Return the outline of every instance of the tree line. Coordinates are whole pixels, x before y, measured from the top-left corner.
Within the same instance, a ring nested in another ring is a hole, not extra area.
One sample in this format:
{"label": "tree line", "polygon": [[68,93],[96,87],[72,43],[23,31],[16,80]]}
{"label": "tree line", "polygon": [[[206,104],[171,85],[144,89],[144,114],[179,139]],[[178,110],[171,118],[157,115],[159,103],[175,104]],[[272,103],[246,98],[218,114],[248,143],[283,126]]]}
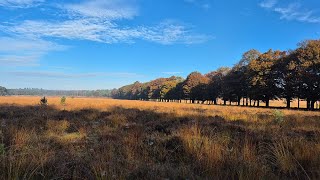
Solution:
{"label": "tree line", "polygon": [[50,90],[35,88],[30,88],[10,89],[6,89],[5,87],[1,87],[0,85],[0,96],[13,95],[21,95],[40,96],[73,96],[96,97],[111,97],[111,94],[112,90]]}
{"label": "tree line", "polygon": [[[241,60],[231,68],[227,67],[222,67],[216,70],[203,75],[198,72],[193,72],[184,79],[180,77],[161,78],[145,83],[136,82],[130,85],[124,86],[118,89],[112,90],[111,95],[115,99],[146,100],[155,99],[166,102],[171,101],[183,102],[181,100],[188,100],[192,103],[199,102],[208,102],[213,104],[217,104],[217,99],[222,99],[224,104],[235,102],[240,106],[241,100],[243,105],[250,106],[260,106],[260,102],[264,102],[268,108],[270,105],[270,100],[285,99],[287,108],[291,108],[291,103],[293,99],[304,100],[307,102],[307,109],[314,109],[316,102],[320,100],[320,40],[307,40],[298,44],[298,47],[294,50],[283,51],[270,49],[269,51],[262,53],[254,49],[248,51],[243,54]],[[300,102],[297,107],[300,108]]]}

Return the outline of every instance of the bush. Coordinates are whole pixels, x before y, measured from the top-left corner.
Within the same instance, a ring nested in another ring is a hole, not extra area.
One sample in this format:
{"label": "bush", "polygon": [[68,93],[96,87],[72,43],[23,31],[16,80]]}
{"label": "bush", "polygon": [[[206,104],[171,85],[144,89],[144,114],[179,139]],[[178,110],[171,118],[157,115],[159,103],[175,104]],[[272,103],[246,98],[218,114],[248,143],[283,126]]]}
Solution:
{"label": "bush", "polygon": [[40,105],[44,105],[43,106],[47,105],[47,100],[45,96],[44,97],[40,99]]}
{"label": "bush", "polygon": [[65,106],[66,104],[66,97],[64,96],[63,97],[62,96],[60,101],[61,105]]}
{"label": "bush", "polygon": [[278,110],[274,110],[273,114],[274,116],[274,122],[278,124],[281,124],[284,120],[284,115],[282,111]]}

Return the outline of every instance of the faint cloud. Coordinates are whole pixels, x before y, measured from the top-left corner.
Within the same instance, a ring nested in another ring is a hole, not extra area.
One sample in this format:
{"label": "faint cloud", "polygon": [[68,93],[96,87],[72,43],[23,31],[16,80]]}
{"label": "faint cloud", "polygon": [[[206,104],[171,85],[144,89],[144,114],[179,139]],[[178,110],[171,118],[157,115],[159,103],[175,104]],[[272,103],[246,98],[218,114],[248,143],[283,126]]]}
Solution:
{"label": "faint cloud", "polygon": [[131,1],[119,0],[108,1],[98,0],[94,0],[90,1],[85,1],[81,3],[76,3],[63,5],[60,7],[66,10],[71,14],[77,16],[93,17],[107,19],[130,19],[137,15],[138,13],[137,7]]}
{"label": "faint cloud", "polygon": [[278,5],[277,0],[268,0],[260,3],[260,7],[271,10],[279,14],[280,15],[280,19],[290,20],[294,20],[302,22],[313,23],[320,23],[320,16],[316,16],[312,10],[304,9],[300,3],[292,3],[285,5],[282,6]]}
{"label": "faint cloud", "polygon": [[314,23],[320,23],[320,17],[316,17],[314,16],[312,11],[310,10],[303,10],[301,9],[301,5],[297,3],[292,3],[285,7],[280,8],[280,7],[274,9],[274,11],[280,13],[281,17],[279,18],[289,20],[295,20],[303,22]]}
{"label": "faint cloud", "polygon": [[86,73],[66,73],[62,72],[44,71],[14,71],[12,72],[6,72],[8,73],[15,76],[28,77],[50,78],[61,78],[66,79],[71,78],[69,79],[78,78],[83,78],[102,77],[122,78],[124,78],[141,77],[142,76],[135,73],[121,73],[123,72],[117,73],[106,73],[102,72]]}
{"label": "faint cloud", "polygon": [[51,42],[40,39],[29,39],[17,37],[0,37],[0,44],[2,44],[0,47],[0,62],[2,66],[37,66],[39,65],[38,61],[42,56],[50,51],[55,51],[64,50],[68,47]]}
{"label": "faint cloud", "polygon": [[275,6],[277,4],[278,0],[266,0],[262,1],[260,4],[259,2],[260,7],[267,8],[271,8]]}
{"label": "faint cloud", "polygon": [[60,45],[57,44],[52,42],[34,38],[32,39],[23,38],[17,37],[0,37],[0,44],[2,44],[0,47],[0,52],[6,52],[11,51],[9,52],[15,51],[22,52],[27,51],[31,51],[42,52],[54,50],[63,50],[67,48],[66,46]]}
{"label": "faint cloud", "polygon": [[23,23],[11,26],[3,26],[3,30],[9,33],[13,33],[22,36],[22,35],[33,38],[38,38],[51,37],[82,40],[87,40],[111,44],[114,43],[134,43],[136,39],[140,39],[163,44],[171,44],[175,43],[188,44],[203,43],[213,38],[211,36],[193,33],[192,30],[183,25],[170,22],[164,22],[154,26],[123,27],[120,27],[116,23],[109,21],[105,21],[93,18],[77,20],[69,20],[61,22],[33,21],[24,21]]}
{"label": "faint cloud", "polygon": [[[4,23],[0,24],[1,31],[13,35],[21,37],[26,37],[30,39],[59,38],[74,40],[85,40],[110,44],[115,43],[134,43],[138,40],[143,40],[166,45],[175,44],[192,44],[203,43],[214,38],[205,34],[195,33],[191,27],[175,22],[171,22],[165,21],[152,26],[144,25],[133,26],[131,25],[124,25],[118,22],[123,19],[131,19],[138,15],[138,8],[134,0],[116,0],[112,1],[96,0],[91,1],[84,1],[77,3],[62,3],[53,7],[63,16],[55,20],[27,20],[17,23]],[[16,0],[16,2],[27,2],[31,3],[31,0]],[[194,0],[186,0],[190,2],[199,2]],[[208,8],[210,4],[202,4]],[[37,0],[42,2],[43,0]]]}
{"label": "faint cloud", "polygon": [[42,56],[35,54],[25,54],[17,55],[11,54],[9,55],[0,55],[0,64],[3,66],[39,66],[38,61],[38,59]]}
{"label": "faint cloud", "polygon": [[0,6],[11,8],[28,8],[32,7],[37,6],[46,0],[0,0]]}
{"label": "faint cloud", "polygon": [[184,72],[162,72],[162,74],[173,75],[182,74]]}
{"label": "faint cloud", "polygon": [[184,2],[191,4],[192,4],[205,10],[209,10],[211,8],[211,4],[207,1],[203,0],[184,0]]}

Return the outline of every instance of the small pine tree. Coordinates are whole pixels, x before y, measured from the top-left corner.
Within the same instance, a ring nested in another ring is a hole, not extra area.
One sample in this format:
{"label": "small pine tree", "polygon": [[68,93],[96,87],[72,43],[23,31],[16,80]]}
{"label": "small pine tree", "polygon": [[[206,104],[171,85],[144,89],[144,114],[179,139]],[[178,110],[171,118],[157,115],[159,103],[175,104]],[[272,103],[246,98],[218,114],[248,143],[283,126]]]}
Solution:
{"label": "small pine tree", "polygon": [[45,106],[47,105],[47,99],[44,95],[44,97],[40,99],[40,105]]}
{"label": "small pine tree", "polygon": [[64,109],[65,111],[66,101],[66,97],[64,96],[62,97],[61,98],[60,103],[63,107],[64,105]]}

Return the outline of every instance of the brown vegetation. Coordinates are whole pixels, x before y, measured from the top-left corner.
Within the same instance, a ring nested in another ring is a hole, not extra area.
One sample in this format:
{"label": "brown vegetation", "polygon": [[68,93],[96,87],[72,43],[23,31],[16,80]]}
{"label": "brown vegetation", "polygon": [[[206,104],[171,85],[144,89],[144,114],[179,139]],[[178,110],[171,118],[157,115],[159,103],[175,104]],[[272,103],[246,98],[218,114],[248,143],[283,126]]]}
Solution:
{"label": "brown vegetation", "polygon": [[39,104],[40,97],[0,97],[0,179],[168,179],[305,179],[320,179],[320,112],[315,112],[251,108],[232,106],[212,106],[196,104],[168,103],[135,101],[90,98],[67,98],[65,105],[60,104],[60,97],[48,98],[48,106]]}

